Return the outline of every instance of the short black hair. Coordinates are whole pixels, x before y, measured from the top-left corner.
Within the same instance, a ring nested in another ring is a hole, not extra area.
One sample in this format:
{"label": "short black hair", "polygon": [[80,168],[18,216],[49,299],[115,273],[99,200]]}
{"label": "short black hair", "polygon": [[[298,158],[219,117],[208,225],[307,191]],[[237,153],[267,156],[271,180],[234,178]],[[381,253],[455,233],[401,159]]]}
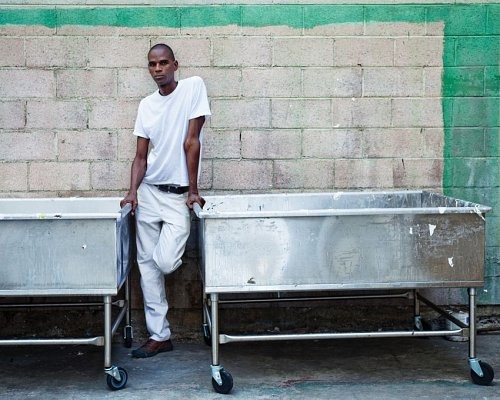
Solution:
{"label": "short black hair", "polygon": [[172,60],[175,60],[175,56],[173,51],[171,47],[163,43],[158,43],[151,47],[148,53],[148,56],[150,52],[156,49],[161,48],[165,49],[170,55],[172,58]]}

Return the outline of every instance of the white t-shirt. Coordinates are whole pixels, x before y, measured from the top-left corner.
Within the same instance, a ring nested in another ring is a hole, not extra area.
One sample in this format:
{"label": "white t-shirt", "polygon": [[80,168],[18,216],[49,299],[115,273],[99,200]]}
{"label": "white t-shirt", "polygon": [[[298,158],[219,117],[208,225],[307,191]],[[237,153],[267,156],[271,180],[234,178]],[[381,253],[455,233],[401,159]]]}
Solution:
{"label": "white t-shirt", "polygon": [[[188,186],[189,182],[184,144],[187,134],[189,120],[202,116],[211,116],[205,84],[200,77],[196,76],[178,81],[178,85],[172,93],[164,97],[157,91],[143,99],[140,103],[134,130],[134,135],[149,139],[151,146],[147,161],[147,169],[143,181],[150,184],[178,184],[182,186]],[[202,140],[202,132],[200,132],[200,143]]]}

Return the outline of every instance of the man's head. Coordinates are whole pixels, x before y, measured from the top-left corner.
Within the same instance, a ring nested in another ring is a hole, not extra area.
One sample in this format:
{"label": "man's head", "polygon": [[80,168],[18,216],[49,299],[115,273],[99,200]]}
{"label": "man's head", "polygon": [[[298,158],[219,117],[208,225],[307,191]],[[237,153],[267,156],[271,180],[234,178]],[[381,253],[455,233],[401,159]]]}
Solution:
{"label": "man's head", "polygon": [[166,88],[173,85],[175,89],[175,72],[178,67],[178,63],[175,59],[173,51],[167,44],[160,43],[153,46],[148,53],[148,68],[151,75],[157,84],[159,88]]}

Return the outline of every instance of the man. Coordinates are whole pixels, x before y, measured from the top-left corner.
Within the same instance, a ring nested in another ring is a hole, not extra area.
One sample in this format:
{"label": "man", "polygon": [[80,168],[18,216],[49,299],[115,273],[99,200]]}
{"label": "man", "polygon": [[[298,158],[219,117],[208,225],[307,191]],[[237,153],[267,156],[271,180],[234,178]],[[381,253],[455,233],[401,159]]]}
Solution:
{"label": "man", "polygon": [[168,306],[166,297],[164,275],[171,273],[181,265],[181,260],[190,230],[190,210],[195,202],[203,206],[204,201],[198,192],[202,132],[205,116],[211,115],[205,86],[202,79],[197,76],[177,81],[175,79],[178,63],[171,48],[164,44],[157,44],[148,51],[148,69],[158,87],[157,91],[143,99],[140,103],[134,130],[137,140],[136,154],[132,164],[129,194],[121,201],[121,206],[130,203],[135,214],[137,227],[137,259],[141,276],[146,324],[150,337],[144,345],[132,352],[132,356],[138,358],[150,357],[173,349],[167,316]]}

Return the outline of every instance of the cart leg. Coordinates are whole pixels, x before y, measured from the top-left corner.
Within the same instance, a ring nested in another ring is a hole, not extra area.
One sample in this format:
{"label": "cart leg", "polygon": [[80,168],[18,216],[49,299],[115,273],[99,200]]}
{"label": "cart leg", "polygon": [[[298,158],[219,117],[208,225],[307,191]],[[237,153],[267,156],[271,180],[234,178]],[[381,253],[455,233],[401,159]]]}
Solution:
{"label": "cart leg", "polygon": [[113,390],[118,390],[124,388],[128,378],[126,370],[120,367],[114,366],[111,363],[112,326],[112,310],[111,296],[104,296],[104,370],[108,387]]}
{"label": "cart leg", "polygon": [[211,334],[212,356],[212,366],[219,366],[219,336],[218,305],[218,299],[219,295],[217,293],[213,293],[210,295],[211,305]]}
{"label": "cart leg", "polygon": [[128,348],[132,347],[133,336],[133,332],[131,324],[131,285],[130,276],[127,276],[125,284],[125,299],[127,308],[125,318],[126,318],[124,330],[124,346]]}
{"label": "cart leg", "polygon": [[479,385],[489,385],[492,381],[494,377],[494,372],[492,367],[488,364],[478,359],[476,355],[476,288],[468,288],[469,296],[469,364],[471,371],[470,371],[473,382]]}
{"label": "cart leg", "polygon": [[206,344],[211,347],[211,325],[210,316],[209,301],[204,287],[203,286],[202,309],[203,316],[202,319],[202,331],[205,344]]}
{"label": "cart leg", "polygon": [[212,379],[212,385],[215,391],[219,393],[226,394],[230,392],[233,386],[233,380],[231,374],[224,370],[224,369],[219,363],[219,330],[218,307],[219,297],[217,293],[213,293],[210,295],[211,305],[211,332],[212,354],[212,363],[211,367]]}
{"label": "cart leg", "polygon": [[417,290],[413,290],[414,310],[414,325],[415,329],[419,331],[423,331],[424,330],[420,313],[420,302],[418,296],[418,292]]}

